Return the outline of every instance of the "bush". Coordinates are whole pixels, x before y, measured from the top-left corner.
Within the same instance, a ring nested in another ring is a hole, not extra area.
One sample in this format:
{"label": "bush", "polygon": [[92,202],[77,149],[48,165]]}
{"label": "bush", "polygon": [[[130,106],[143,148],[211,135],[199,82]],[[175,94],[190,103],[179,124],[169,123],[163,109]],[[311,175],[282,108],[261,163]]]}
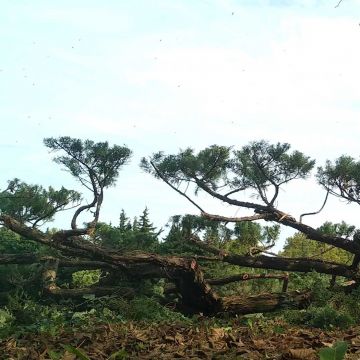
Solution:
{"label": "bush", "polygon": [[323,307],[310,307],[309,309],[300,311],[296,310],[289,310],[284,313],[284,317],[288,322],[293,324],[310,326],[319,328],[324,329],[339,328],[344,329],[354,324],[354,319],[349,315],[345,313],[338,311],[328,305]]}
{"label": "bush", "polygon": [[290,285],[290,290],[300,290],[311,289],[312,293],[312,302],[318,306],[325,306],[329,301],[333,295],[333,292],[329,288],[330,280],[330,276],[318,273],[314,271],[313,272],[304,274],[300,274],[294,273],[290,274],[290,279],[289,283]]}

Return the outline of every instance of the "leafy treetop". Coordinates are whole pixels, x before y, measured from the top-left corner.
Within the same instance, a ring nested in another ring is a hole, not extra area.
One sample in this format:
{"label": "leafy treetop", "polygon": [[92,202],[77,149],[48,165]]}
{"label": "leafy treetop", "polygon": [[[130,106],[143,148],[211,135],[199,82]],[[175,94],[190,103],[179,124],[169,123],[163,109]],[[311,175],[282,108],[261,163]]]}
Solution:
{"label": "leafy treetop", "polygon": [[66,169],[88,189],[93,192],[94,199],[90,204],[79,207],[73,217],[71,224],[72,229],[76,229],[76,222],[77,218],[82,211],[95,207],[93,224],[97,223],[101,205],[103,201],[103,189],[115,184],[120,169],[129,159],[131,155],[131,150],[124,146],[113,145],[111,148],[107,142],[100,142],[96,143],[90,140],[84,140],[68,137],[60,137],[58,138],[48,138],[44,139],[44,144],[53,151],[60,151],[66,154],[54,158],[54,162],[64,165]]}
{"label": "leafy treetop", "polygon": [[350,202],[354,202],[360,204],[360,161],[356,161],[353,157],[343,155],[336,160],[335,162],[327,161],[324,167],[319,167],[317,177],[320,184],[333,195],[343,198]]}
{"label": "leafy treetop", "polygon": [[196,190],[202,189],[214,196],[213,191],[221,191],[223,197],[249,189],[253,190],[266,206],[272,207],[278,196],[280,186],[292,180],[307,177],[316,162],[298,151],[290,152],[290,145],[278,143],[274,145],[263,140],[261,141],[253,142],[237,151],[229,147],[213,145],[197,153],[191,148],[181,151],[176,155],[166,155],[161,152],[156,153],[149,159],[142,158],[141,166],[144,170],[168,182],[174,186],[178,186],[183,183],[196,183]]}
{"label": "leafy treetop", "polygon": [[63,187],[58,191],[51,187],[46,189],[39,185],[30,185],[17,179],[9,181],[7,189],[0,192],[0,213],[8,215],[23,223],[28,223],[35,227],[35,226],[44,224],[45,222],[53,220],[54,213],[72,208],[80,203],[81,199],[81,195],[77,192]]}

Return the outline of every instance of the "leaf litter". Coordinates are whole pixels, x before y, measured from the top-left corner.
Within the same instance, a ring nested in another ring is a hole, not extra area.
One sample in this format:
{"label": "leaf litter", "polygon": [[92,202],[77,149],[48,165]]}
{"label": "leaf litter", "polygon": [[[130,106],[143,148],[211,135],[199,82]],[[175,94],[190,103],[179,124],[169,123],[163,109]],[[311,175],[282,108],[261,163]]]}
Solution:
{"label": "leaf litter", "polygon": [[46,360],[67,360],[84,359],[88,360],[135,359],[245,359],[253,360],[264,359],[273,359],[284,360],[289,359],[312,360],[319,359],[319,349],[330,347],[338,341],[347,341],[348,349],[345,359],[360,359],[360,327],[356,327],[343,331],[327,331],[311,328],[301,328],[287,325],[283,325],[284,333],[278,333],[271,331],[260,333],[246,326],[221,327],[210,326],[206,323],[197,325],[167,324],[123,323],[125,324],[106,324],[94,327],[91,332],[74,332],[64,331],[52,336],[47,334],[27,334],[17,338],[11,337],[0,341],[0,359],[13,360],[31,359]]}

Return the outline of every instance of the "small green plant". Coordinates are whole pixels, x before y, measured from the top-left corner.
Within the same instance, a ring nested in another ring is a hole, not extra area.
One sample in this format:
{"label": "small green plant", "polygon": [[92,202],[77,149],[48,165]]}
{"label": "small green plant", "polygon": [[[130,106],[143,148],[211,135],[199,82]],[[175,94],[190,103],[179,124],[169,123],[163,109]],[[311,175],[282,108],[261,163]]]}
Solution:
{"label": "small green plant", "polygon": [[76,355],[76,358],[82,360],[91,360],[83,351],[70,345],[62,345],[63,348],[69,353]]}
{"label": "small green plant", "polygon": [[125,349],[122,349],[118,351],[110,355],[109,360],[123,360],[130,359],[130,357],[128,353]]}
{"label": "small green plant", "polygon": [[342,360],[346,357],[345,356],[348,346],[347,342],[346,342],[341,341],[336,343],[331,347],[319,349],[321,350],[319,352],[320,360]]}
{"label": "small green plant", "polygon": [[171,310],[159,304],[155,299],[146,297],[138,297],[131,301],[128,306],[128,313],[124,315],[130,320],[141,321],[157,322],[168,321],[187,321],[188,319],[183,315],[177,312]]}
{"label": "small green plant", "polygon": [[325,329],[338,328],[345,329],[354,324],[354,320],[347,314],[339,312],[331,307],[327,305],[327,306],[319,308],[310,308],[308,311],[306,323],[307,325],[319,328]]}
{"label": "small green plant", "polygon": [[306,310],[289,310],[284,313],[284,319],[289,323],[300,325],[305,325],[319,328],[323,329],[327,329],[338,328],[345,329],[349,327],[354,324],[354,320],[351,316],[346,313],[336,310],[329,305],[322,307],[311,307]]}

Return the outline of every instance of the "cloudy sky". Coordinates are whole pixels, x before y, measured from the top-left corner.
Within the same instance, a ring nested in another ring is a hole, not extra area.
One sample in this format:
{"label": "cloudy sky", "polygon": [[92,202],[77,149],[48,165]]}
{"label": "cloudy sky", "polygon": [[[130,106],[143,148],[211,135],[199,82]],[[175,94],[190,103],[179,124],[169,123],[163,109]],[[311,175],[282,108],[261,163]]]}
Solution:
{"label": "cloudy sky", "polygon": [[[359,157],[360,112],[360,0],[343,0],[337,8],[338,0],[215,0],[50,1],[2,0],[0,16],[0,56],[1,161],[0,188],[5,188],[7,180],[16,177],[31,183],[80,188],[69,176],[54,164],[41,142],[44,137],[65,135],[127,145],[134,151],[131,163],[123,169],[116,187],[106,194],[102,220],[116,223],[122,207],[131,216],[138,215],[146,205],[156,226],[163,226],[171,215],[198,211],[165,185],[141,172],[138,166],[140,158],[159,150],[173,152],[189,146],[198,149],[213,144],[241,146],[253,140],[289,142],[293,147],[316,159],[319,165],[342,154]],[[311,180],[297,183],[284,189],[279,200],[280,208],[297,216],[302,212],[315,210],[321,206],[324,195]],[[307,220],[315,227],[326,220],[337,221],[345,220],[360,226],[356,209],[333,198],[321,215]],[[232,215],[241,215],[242,211],[217,204],[201,197],[199,201],[208,211]],[[69,220],[63,216],[56,224],[62,226]]]}

